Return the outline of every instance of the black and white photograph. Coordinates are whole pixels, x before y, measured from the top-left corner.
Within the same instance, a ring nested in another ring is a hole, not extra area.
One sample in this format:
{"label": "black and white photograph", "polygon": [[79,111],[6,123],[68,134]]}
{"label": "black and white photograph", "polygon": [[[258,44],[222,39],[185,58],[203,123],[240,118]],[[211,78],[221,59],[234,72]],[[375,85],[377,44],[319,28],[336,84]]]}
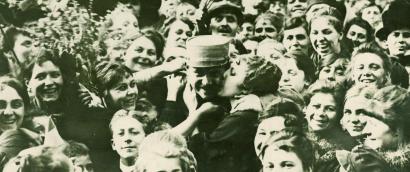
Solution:
{"label": "black and white photograph", "polygon": [[410,0],[0,0],[0,172],[410,172]]}

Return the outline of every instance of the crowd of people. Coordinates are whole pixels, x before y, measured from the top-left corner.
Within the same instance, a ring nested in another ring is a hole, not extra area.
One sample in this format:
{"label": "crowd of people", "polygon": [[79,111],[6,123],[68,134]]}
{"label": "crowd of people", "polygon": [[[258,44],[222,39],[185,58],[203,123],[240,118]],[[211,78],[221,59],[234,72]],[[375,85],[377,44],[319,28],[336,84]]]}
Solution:
{"label": "crowd of people", "polygon": [[410,0],[141,0],[6,0],[0,3],[0,169],[5,172],[231,172],[410,172],[410,94],[408,90],[410,66]]}

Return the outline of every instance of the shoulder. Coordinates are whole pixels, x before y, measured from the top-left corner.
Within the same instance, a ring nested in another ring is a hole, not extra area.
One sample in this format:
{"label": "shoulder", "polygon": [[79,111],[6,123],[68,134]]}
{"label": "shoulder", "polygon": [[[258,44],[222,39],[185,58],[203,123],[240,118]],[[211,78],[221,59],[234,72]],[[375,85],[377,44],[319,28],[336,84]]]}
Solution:
{"label": "shoulder", "polygon": [[250,110],[260,112],[262,112],[262,103],[259,97],[253,94],[250,94],[233,101],[232,102],[232,108],[231,113],[239,111],[243,111]]}

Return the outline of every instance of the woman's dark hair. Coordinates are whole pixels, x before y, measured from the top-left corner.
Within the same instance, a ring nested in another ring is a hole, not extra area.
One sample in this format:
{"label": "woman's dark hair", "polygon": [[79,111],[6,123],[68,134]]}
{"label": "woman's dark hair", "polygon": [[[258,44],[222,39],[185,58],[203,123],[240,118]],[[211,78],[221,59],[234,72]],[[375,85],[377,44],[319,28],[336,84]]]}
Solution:
{"label": "woman's dark hair", "polygon": [[100,61],[96,66],[96,85],[97,85],[100,96],[103,96],[104,91],[111,89],[114,85],[118,84],[124,78],[132,76],[132,71],[125,66],[121,64],[114,62]]}
{"label": "woman's dark hair", "polygon": [[243,23],[241,24],[246,23],[252,23],[250,24],[254,25],[256,17],[255,15],[249,14],[244,14],[243,17]]}
{"label": "woman's dark hair", "polygon": [[[338,121],[342,118],[344,101],[346,90],[343,86],[330,83],[327,81],[322,80],[318,80],[309,87],[304,97],[305,101],[307,105],[310,103],[310,100],[314,95],[319,93],[328,94],[332,95],[335,101],[337,120]],[[337,123],[337,126],[341,124]]]}
{"label": "woman's dark hair", "polygon": [[304,28],[306,31],[307,33],[308,31],[308,23],[307,23],[305,18],[303,17],[292,17],[294,18],[290,18],[286,20],[284,24],[284,29],[282,30],[288,30],[300,27]]}
{"label": "woman's dark hair", "polygon": [[140,34],[133,39],[134,40],[138,39],[142,37],[145,37],[151,41],[154,45],[156,50],[157,60],[158,60],[162,61],[163,57],[163,52],[165,45],[165,40],[163,36],[157,31],[153,29],[148,28],[146,29],[141,30]]}
{"label": "woman's dark hair", "polygon": [[374,40],[374,30],[370,24],[366,21],[359,17],[356,17],[346,23],[343,31],[344,37],[347,37],[348,31],[350,30],[351,26],[356,25],[366,30],[366,41],[369,42],[373,40]]}
{"label": "woman's dark hair", "polygon": [[271,22],[271,23],[275,28],[277,33],[279,34],[283,30],[284,20],[284,16],[280,14],[276,14],[271,12],[266,12],[264,13],[259,15],[255,20],[255,24],[260,20],[267,20]]}
{"label": "woman's dark hair", "polygon": [[[15,89],[18,94],[22,99],[24,103],[26,113],[30,108],[29,109],[30,103],[30,101],[29,96],[27,92],[27,89],[23,83],[16,79],[12,77],[8,76],[2,76],[4,77],[0,77],[0,85],[5,85],[10,87],[14,89]],[[0,90],[2,89],[0,86]]]}
{"label": "woman's dark hair", "polygon": [[298,131],[303,132],[307,130],[305,130],[307,127],[307,123],[304,117],[303,113],[297,104],[292,101],[288,99],[282,98],[280,98],[280,102],[275,103],[268,106],[258,118],[259,122],[259,123],[266,119],[277,116],[282,117],[285,119],[285,127],[288,128],[292,128]]}
{"label": "woman's dark hair", "polygon": [[11,51],[13,49],[16,39],[17,36],[21,34],[21,35],[29,37],[31,36],[28,32],[20,29],[14,28],[16,27],[11,27],[6,31],[2,41],[3,41],[2,46],[3,44],[3,49],[6,51]]}
{"label": "woman's dark hair", "polygon": [[326,18],[331,25],[335,28],[335,30],[341,34],[343,30],[343,22],[336,17],[335,17],[331,15],[320,15],[316,17],[311,20],[309,24],[309,33],[311,32],[312,24],[313,21],[320,18]]}
{"label": "woman's dark hair", "polygon": [[286,58],[294,59],[296,61],[296,65],[298,68],[299,69],[303,71],[305,75],[305,80],[311,83],[315,81],[316,80],[315,73],[315,68],[312,60],[306,55],[302,53],[298,52],[289,52],[284,55],[285,59]]}
{"label": "woman's dark hair", "polygon": [[271,136],[267,141],[262,147],[261,156],[264,157],[268,152],[265,151],[271,146],[274,146],[281,150],[288,152],[294,152],[298,157],[301,160],[304,172],[305,171],[309,171],[309,169],[313,169],[313,166],[316,158],[315,157],[316,153],[314,147],[312,143],[303,133],[289,129],[285,129],[280,131],[276,134]]}

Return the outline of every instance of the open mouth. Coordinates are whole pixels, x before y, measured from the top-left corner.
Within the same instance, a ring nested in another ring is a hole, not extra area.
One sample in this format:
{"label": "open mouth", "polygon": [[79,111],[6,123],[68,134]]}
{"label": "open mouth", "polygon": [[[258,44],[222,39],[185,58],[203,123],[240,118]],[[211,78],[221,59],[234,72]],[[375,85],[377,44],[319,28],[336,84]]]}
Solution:
{"label": "open mouth", "polygon": [[292,12],[297,13],[303,13],[307,10],[304,8],[294,8],[290,11]]}
{"label": "open mouth", "polygon": [[365,126],[359,125],[356,125],[352,126],[352,131],[359,132],[363,131],[364,127]]}
{"label": "open mouth", "polygon": [[373,79],[361,79],[360,82],[368,84],[366,83],[373,83],[376,81]]}
{"label": "open mouth", "polygon": [[312,119],[311,122],[313,125],[321,127],[326,127],[328,124],[329,120],[325,119],[318,119],[320,120],[316,119]]}

